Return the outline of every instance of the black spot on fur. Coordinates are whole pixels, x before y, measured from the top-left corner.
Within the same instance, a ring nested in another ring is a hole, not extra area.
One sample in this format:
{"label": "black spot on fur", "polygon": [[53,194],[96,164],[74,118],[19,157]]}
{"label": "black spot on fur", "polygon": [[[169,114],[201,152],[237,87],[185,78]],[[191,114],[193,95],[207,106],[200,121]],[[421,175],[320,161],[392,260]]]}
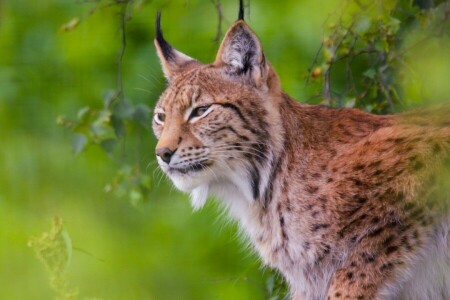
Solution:
{"label": "black spot on fur", "polygon": [[362,181],[356,178],[351,178],[351,182],[352,180],[353,182],[356,186],[361,186],[363,185]]}
{"label": "black spot on fur", "polygon": [[418,207],[411,211],[411,213],[409,215],[410,218],[415,219],[419,218],[422,214],[423,212],[422,208]]}
{"label": "black spot on fur", "polygon": [[390,246],[386,248],[385,253],[386,255],[387,253],[387,255],[392,253],[398,250],[398,246]]}
{"label": "black spot on fur", "polygon": [[363,253],[362,256],[362,257],[366,263],[370,263],[375,261],[375,255],[367,253]]}
{"label": "black spot on fur", "polygon": [[347,279],[352,280],[354,275],[353,272],[348,272],[346,275]]}
{"label": "black spot on fur", "polygon": [[377,176],[383,174],[383,171],[378,169],[379,170],[377,170],[372,174],[375,176]]}
{"label": "black spot on fur", "polygon": [[357,195],[354,196],[356,197],[354,197],[357,203],[362,204],[366,203],[367,202],[367,198]]}
{"label": "black spot on fur", "polygon": [[400,221],[395,219],[396,220],[390,220],[387,224],[386,222],[386,227],[390,228],[394,228],[399,226],[401,224]]}
{"label": "black spot on fur", "polygon": [[345,215],[349,218],[351,217],[356,213],[362,208],[362,206],[358,206],[354,208],[346,213]]}
{"label": "black spot on fur", "polygon": [[420,161],[415,161],[413,165],[413,169],[416,171],[418,171],[424,167],[424,164]]}
{"label": "black spot on fur", "polygon": [[393,266],[394,265],[390,262],[384,264],[380,267],[380,271],[385,272],[383,271],[388,271],[392,270]]}
{"label": "black spot on fur", "polygon": [[433,145],[433,154],[437,154],[441,152],[441,150],[442,150],[440,145],[436,143]]}
{"label": "black spot on fur", "polygon": [[316,186],[311,186],[309,185],[305,187],[305,189],[308,193],[313,194],[315,194],[318,190],[319,188]]}
{"label": "black spot on fur", "polygon": [[405,138],[401,137],[399,138],[394,139],[394,143],[399,144],[403,143],[405,140]]}
{"label": "black spot on fur", "polygon": [[408,202],[403,206],[405,207],[403,207],[405,211],[409,211],[413,209],[415,206],[413,203],[409,202]]}
{"label": "black spot on fur", "polygon": [[311,228],[312,231],[315,232],[321,229],[325,229],[329,227],[331,225],[327,224],[313,224]]}
{"label": "black spot on fur", "polygon": [[373,168],[376,167],[378,167],[380,164],[381,166],[381,161],[376,161],[371,163],[370,162],[369,167]]}
{"label": "black spot on fur", "polygon": [[394,240],[394,236],[392,235],[391,235],[383,241],[383,246],[386,247],[390,245],[393,241]]}
{"label": "black spot on fur", "polygon": [[379,235],[383,230],[383,228],[381,227],[379,227],[368,234],[369,237],[374,237]]}
{"label": "black spot on fur", "polygon": [[353,169],[355,171],[359,171],[364,169],[365,167],[366,166],[362,164],[358,164],[354,166]]}
{"label": "black spot on fur", "polygon": [[326,196],[323,195],[319,197],[318,200],[319,202],[323,203],[327,203],[328,199]]}

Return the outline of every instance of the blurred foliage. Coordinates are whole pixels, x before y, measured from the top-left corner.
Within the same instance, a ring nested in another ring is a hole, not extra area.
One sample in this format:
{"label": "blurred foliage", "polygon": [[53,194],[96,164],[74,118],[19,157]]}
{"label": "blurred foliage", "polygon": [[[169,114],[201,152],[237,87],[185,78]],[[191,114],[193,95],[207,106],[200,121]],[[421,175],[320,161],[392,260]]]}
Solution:
{"label": "blurred foliage", "polygon": [[[413,69],[411,61],[417,57],[410,51],[415,47],[419,47],[430,40],[442,42],[448,42],[450,6],[448,2],[434,3],[427,1],[406,1],[389,0],[385,1],[346,1],[343,9],[333,15],[326,23],[326,33],[321,46],[321,56],[317,56],[311,68],[310,78],[317,79],[322,86],[322,91],[319,95],[324,98],[326,104],[341,107],[357,107],[370,112],[381,113],[391,113],[404,109],[407,103],[402,103],[404,92],[403,87],[399,84],[404,71],[403,66]],[[421,35],[419,40],[404,42],[407,37],[413,34]]]}
{"label": "blurred foliage", "polygon": [[[152,42],[156,10],[163,9],[163,28],[168,41],[182,52],[206,62],[213,60],[221,37],[237,16],[237,1],[203,0],[100,0],[46,1],[17,0],[0,2],[0,129],[3,140],[0,152],[0,299],[48,299],[65,295],[87,299],[91,294],[106,299],[287,299],[287,289],[280,276],[270,271],[261,272],[259,260],[241,247],[235,225],[224,226],[215,220],[221,208],[210,203],[198,214],[192,215],[185,197],[173,189],[158,169],[154,157],[155,141],[150,130],[151,110],[165,85]],[[313,104],[327,104],[337,107],[356,107],[376,113],[398,112],[410,107],[448,101],[450,72],[449,1],[432,0],[336,1],[259,1],[246,1],[246,19],[261,39],[266,55],[279,73],[283,87],[294,98]],[[31,240],[31,245],[52,278],[50,290],[45,271],[27,246],[29,237],[43,231],[47,223],[55,214],[63,217],[71,233],[69,238],[59,218],[49,232]]]}
{"label": "blurred foliage", "polygon": [[32,238],[29,242],[29,246],[33,248],[39,259],[43,262],[50,274],[50,285],[56,291],[56,300],[67,300],[76,299],[78,292],[77,290],[69,288],[65,275],[66,269],[70,262],[72,254],[72,245],[70,237],[63,227],[62,220],[56,216],[53,221],[53,225],[50,231],[43,233],[40,237]]}

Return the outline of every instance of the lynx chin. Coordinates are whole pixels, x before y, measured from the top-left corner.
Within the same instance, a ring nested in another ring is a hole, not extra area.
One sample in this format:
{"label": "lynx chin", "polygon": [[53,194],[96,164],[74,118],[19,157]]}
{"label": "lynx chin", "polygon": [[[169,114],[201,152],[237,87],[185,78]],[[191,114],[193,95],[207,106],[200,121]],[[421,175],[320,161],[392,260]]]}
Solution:
{"label": "lynx chin", "polygon": [[423,300],[450,299],[450,215],[448,206],[450,202],[450,106],[395,115],[379,116],[352,109],[336,109],[297,102],[282,91],[274,69],[264,55],[260,41],[244,20],[242,5],[239,18],[228,30],[212,64],[204,64],[174,49],[163,37],[158,13],[155,44],[168,85],[154,109],[153,128],[158,141],[156,152],[159,165],[179,190],[190,193],[193,209],[200,209],[211,194],[222,202],[232,218],[238,222],[265,264],[278,270],[288,282],[293,299],[412,299]]}

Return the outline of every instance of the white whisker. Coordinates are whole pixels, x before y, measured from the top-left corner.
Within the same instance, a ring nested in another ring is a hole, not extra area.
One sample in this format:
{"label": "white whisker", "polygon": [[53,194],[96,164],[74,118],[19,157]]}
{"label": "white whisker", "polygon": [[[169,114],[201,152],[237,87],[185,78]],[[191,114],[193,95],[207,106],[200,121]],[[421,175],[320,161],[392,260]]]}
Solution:
{"label": "white whisker", "polygon": [[152,94],[152,92],[146,89],[135,87],[134,89],[136,90],[143,91],[147,93]]}

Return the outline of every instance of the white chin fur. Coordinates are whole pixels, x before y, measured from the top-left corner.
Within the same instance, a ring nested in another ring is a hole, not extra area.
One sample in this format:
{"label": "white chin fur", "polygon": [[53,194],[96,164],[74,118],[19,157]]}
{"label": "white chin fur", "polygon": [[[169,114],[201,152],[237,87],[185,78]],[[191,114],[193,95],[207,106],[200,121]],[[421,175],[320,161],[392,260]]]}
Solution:
{"label": "white chin fur", "polygon": [[193,178],[188,177],[184,175],[173,175],[169,176],[171,180],[176,187],[178,189],[184,192],[190,192],[197,188],[199,186],[204,182],[204,180]]}
{"label": "white chin fur", "polygon": [[196,211],[202,208],[206,202],[208,195],[209,190],[209,186],[210,185],[206,184],[205,185],[201,185],[198,187],[192,190],[190,194],[190,201],[194,211]]}

